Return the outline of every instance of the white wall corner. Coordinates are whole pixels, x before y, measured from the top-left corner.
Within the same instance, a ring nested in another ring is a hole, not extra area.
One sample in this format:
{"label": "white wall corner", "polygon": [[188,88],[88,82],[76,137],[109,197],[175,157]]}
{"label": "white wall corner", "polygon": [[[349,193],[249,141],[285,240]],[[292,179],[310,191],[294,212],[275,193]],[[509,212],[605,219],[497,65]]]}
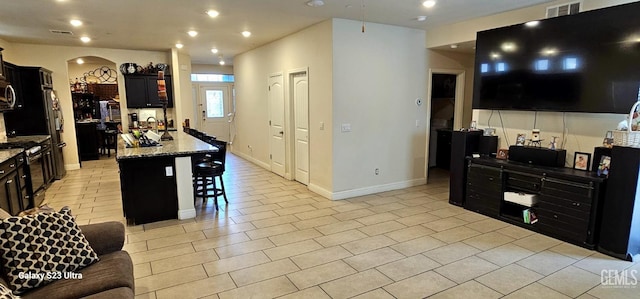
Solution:
{"label": "white wall corner", "polygon": [[332,193],[331,191],[317,185],[311,183],[308,185],[308,189],[313,192],[318,194],[328,199],[335,199],[333,198],[332,197]]}
{"label": "white wall corner", "polygon": [[64,166],[67,171],[72,170],[79,170],[81,168],[79,163],[74,163],[76,164],[65,164]]}

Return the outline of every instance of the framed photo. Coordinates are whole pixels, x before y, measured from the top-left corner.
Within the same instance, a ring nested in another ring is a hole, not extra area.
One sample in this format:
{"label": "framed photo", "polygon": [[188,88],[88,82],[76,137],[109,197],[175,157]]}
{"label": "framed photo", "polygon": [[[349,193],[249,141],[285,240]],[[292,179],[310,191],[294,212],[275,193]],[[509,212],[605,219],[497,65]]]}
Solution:
{"label": "framed photo", "polygon": [[508,154],[509,150],[507,149],[499,149],[496,155],[496,158],[499,159],[508,159]]}
{"label": "framed photo", "polygon": [[526,134],[522,133],[521,133],[517,135],[516,142],[515,146],[524,146],[525,144],[526,138]]}
{"label": "framed photo", "polygon": [[575,169],[588,171],[590,168],[591,154],[589,153],[579,152],[575,152],[573,168]]}
{"label": "framed photo", "polygon": [[605,156],[603,155],[600,160],[599,167],[598,165],[597,175],[599,176],[608,177],[611,159],[611,157],[609,156]]}

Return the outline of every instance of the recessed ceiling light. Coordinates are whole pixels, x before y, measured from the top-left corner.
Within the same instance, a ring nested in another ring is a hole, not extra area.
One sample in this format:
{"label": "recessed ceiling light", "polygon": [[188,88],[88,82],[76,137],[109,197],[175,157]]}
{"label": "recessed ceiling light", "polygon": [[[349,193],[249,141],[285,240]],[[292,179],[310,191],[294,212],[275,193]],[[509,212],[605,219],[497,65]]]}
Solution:
{"label": "recessed ceiling light", "polygon": [[305,3],[311,7],[319,7],[324,5],[325,4],[323,0],[311,0]]}
{"label": "recessed ceiling light", "polygon": [[184,45],[180,43],[177,43],[175,44],[176,48],[180,49],[183,48]]}
{"label": "recessed ceiling light", "polygon": [[78,27],[82,25],[84,23],[81,21],[76,19],[72,19],[71,21],[70,19],[70,24],[75,27]]}
{"label": "recessed ceiling light", "polygon": [[225,65],[225,61],[224,60],[220,60],[219,63],[221,65]]}
{"label": "recessed ceiling light", "polygon": [[416,20],[421,22],[426,21],[427,17],[425,16],[418,16],[416,19]]}
{"label": "recessed ceiling light", "polygon": [[205,13],[211,17],[214,18],[218,16],[219,16],[219,12],[215,10],[209,10]]}
{"label": "recessed ceiling light", "polygon": [[198,32],[193,30],[187,32],[189,36],[194,37],[198,35]]}
{"label": "recessed ceiling light", "polygon": [[244,37],[249,37],[251,36],[251,32],[249,31],[243,31],[242,34]]}
{"label": "recessed ceiling light", "polygon": [[77,64],[84,64],[84,60],[82,58],[78,58],[76,61]]}
{"label": "recessed ceiling light", "polygon": [[454,49],[458,48],[458,45],[457,44],[453,44],[449,46],[451,47],[450,48]]}
{"label": "recessed ceiling light", "polygon": [[218,49],[217,48],[213,48],[212,47],[211,52],[215,54],[218,53]]}
{"label": "recessed ceiling light", "polygon": [[87,43],[91,41],[91,38],[87,36],[82,36],[80,39],[82,42]]}
{"label": "recessed ceiling light", "polygon": [[435,6],[436,2],[435,0],[427,0],[422,3],[424,7],[430,8],[434,6]]}
{"label": "recessed ceiling light", "polygon": [[530,22],[526,22],[525,25],[528,27],[534,27],[538,25],[539,25],[539,21],[528,21]]}

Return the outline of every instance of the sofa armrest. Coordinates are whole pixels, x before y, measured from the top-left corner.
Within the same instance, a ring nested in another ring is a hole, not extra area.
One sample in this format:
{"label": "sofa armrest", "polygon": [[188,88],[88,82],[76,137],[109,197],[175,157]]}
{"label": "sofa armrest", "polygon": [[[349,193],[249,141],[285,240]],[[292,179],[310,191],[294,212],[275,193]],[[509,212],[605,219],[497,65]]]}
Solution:
{"label": "sofa armrest", "polygon": [[122,223],[114,221],[99,223],[79,226],[82,232],[92,248],[99,256],[121,250],[124,244],[125,236],[125,229]]}

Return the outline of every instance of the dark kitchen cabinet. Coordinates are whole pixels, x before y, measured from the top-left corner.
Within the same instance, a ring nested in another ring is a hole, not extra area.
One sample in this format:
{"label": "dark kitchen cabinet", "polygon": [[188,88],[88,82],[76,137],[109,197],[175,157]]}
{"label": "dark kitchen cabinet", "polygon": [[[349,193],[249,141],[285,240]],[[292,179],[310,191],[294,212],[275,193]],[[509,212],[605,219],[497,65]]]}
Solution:
{"label": "dark kitchen cabinet", "polygon": [[0,80],[3,79],[5,79],[4,70],[3,68],[4,64],[2,56],[2,52],[3,48],[0,48]]}
{"label": "dark kitchen cabinet", "polygon": [[21,211],[30,207],[30,202],[28,198],[25,199],[24,191],[20,182],[26,182],[27,178],[24,174],[24,168],[21,172],[19,169],[24,167],[24,162],[23,154],[19,155],[11,158],[1,164],[0,165],[0,191],[0,207],[12,215],[16,215]]}
{"label": "dark kitchen cabinet", "polygon": [[177,191],[175,172],[175,158],[172,156],[163,157],[124,159],[118,161],[120,172],[120,179],[122,194],[123,212],[129,224],[141,224],[158,221],[178,218],[178,210]]}
{"label": "dark kitchen cabinet", "polygon": [[[127,108],[162,108],[162,104],[158,96],[157,74],[134,74],[132,75],[125,75],[125,83],[127,103]],[[173,107],[173,101],[172,82],[171,75],[165,75],[165,79],[168,102],[167,107]]]}
{"label": "dark kitchen cabinet", "polygon": [[95,160],[99,160],[99,136],[96,122],[76,122],[76,131],[78,150],[80,158],[80,161]]}
{"label": "dark kitchen cabinet", "polygon": [[16,95],[14,109],[19,109],[23,108],[24,104],[23,94],[21,90],[21,81],[19,77],[19,70],[17,66],[13,64],[8,62],[4,62],[4,75],[7,81],[10,82],[13,88]]}

